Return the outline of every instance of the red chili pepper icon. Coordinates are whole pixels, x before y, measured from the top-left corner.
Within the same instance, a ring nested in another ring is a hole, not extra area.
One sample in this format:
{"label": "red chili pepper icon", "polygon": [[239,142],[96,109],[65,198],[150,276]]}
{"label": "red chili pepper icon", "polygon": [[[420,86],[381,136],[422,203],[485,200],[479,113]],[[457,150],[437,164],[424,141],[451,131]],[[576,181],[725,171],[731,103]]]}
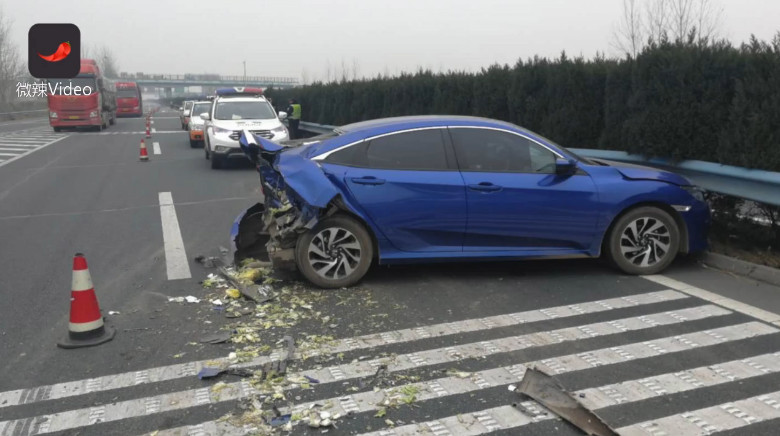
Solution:
{"label": "red chili pepper icon", "polygon": [[58,49],[52,54],[44,56],[38,53],[39,57],[47,61],[52,62],[57,62],[62,60],[70,54],[71,50],[71,46],[69,42],[64,42],[59,45]]}

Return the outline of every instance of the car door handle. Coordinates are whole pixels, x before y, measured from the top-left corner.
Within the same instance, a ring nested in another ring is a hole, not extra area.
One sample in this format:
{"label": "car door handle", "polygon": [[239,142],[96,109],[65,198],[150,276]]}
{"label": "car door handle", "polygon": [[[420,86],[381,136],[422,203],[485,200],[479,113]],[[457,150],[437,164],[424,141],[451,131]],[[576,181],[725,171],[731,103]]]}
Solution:
{"label": "car door handle", "polygon": [[366,176],[368,177],[355,178],[351,178],[351,181],[358,184],[369,185],[380,185],[385,183],[385,179],[379,179],[375,177],[371,176]]}
{"label": "car door handle", "polygon": [[477,191],[488,192],[494,192],[502,190],[502,187],[498,185],[495,185],[489,182],[482,182],[478,184],[471,184],[467,185],[469,189]]}

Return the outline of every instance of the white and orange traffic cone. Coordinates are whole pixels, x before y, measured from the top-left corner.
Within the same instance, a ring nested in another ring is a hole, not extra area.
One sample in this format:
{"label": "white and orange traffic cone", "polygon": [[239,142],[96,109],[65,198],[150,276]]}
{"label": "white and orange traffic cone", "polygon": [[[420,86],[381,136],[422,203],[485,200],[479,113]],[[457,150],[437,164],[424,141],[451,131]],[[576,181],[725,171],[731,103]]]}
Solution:
{"label": "white and orange traffic cone", "polygon": [[148,162],[149,160],[148,154],[144,139],[142,139],[140,143],[140,155],[139,160],[144,162]]}
{"label": "white and orange traffic cone", "polygon": [[146,138],[151,138],[150,132],[150,128],[149,124],[147,124],[146,129]]}
{"label": "white and orange traffic cone", "polygon": [[59,347],[67,349],[95,346],[112,340],[116,333],[115,329],[105,325],[96,296],[86,260],[81,252],[74,255],[73,266],[72,286],[70,316],[68,335],[65,339],[57,343]]}

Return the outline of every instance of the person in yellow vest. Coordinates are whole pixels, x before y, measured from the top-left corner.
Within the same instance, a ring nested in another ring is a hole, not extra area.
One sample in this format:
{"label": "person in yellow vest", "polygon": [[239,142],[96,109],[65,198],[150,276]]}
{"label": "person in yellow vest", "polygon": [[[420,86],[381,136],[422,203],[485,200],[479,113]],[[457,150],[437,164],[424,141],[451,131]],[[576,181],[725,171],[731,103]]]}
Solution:
{"label": "person in yellow vest", "polygon": [[289,101],[289,105],[287,109],[288,117],[288,123],[289,127],[290,139],[299,139],[299,125],[302,111],[301,106],[293,97]]}

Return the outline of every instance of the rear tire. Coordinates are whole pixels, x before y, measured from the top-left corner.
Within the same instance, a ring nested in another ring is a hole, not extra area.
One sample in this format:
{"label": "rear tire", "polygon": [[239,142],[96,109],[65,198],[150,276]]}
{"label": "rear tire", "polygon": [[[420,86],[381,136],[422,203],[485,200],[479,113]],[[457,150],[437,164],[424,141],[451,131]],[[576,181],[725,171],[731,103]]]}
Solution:
{"label": "rear tire", "polygon": [[656,274],[668,267],[674,260],[679,250],[680,244],[680,230],[674,218],[665,211],[655,207],[645,206],[631,210],[619,218],[613,226],[606,242],[606,255],[616,267],[628,274],[635,275],[643,275]]}
{"label": "rear tire", "polygon": [[198,145],[198,141],[197,141],[190,139],[189,141],[191,149],[192,148],[196,148]]}
{"label": "rear tire", "polygon": [[300,272],[313,284],[322,288],[337,288],[353,286],[361,280],[368,271],[373,259],[373,243],[369,233],[361,223],[350,217],[343,215],[335,215],[321,221],[313,228],[299,237],[295,249],[296,264]]}

